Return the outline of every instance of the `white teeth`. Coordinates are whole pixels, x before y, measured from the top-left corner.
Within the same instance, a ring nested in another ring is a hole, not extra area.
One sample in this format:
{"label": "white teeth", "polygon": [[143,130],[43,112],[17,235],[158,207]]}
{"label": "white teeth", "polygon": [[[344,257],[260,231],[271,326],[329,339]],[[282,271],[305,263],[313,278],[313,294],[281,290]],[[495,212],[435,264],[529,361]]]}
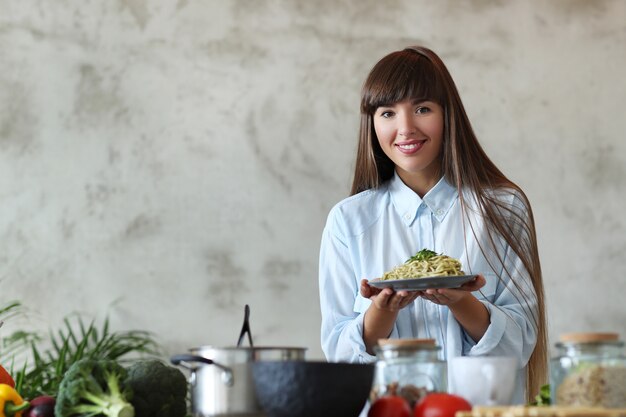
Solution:
{"label": "white teeth", "polygon": [[409,150],[417,148],[417,144],[407,144],[405,145],[398,145],[401,149],[408,150]]}

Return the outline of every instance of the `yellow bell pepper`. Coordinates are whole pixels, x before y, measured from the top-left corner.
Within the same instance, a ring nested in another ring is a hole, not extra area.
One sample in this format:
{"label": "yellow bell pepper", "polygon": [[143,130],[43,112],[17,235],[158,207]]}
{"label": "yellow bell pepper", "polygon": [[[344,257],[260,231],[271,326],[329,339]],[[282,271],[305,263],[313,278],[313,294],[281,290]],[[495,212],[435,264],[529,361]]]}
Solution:
{"label": "yellow bell pepper", "polygon": [[28,408],[30,404],[22,399],[18,392],[12,387],[6,384],[0,383],[0,417],[21,417],[23,411]]}

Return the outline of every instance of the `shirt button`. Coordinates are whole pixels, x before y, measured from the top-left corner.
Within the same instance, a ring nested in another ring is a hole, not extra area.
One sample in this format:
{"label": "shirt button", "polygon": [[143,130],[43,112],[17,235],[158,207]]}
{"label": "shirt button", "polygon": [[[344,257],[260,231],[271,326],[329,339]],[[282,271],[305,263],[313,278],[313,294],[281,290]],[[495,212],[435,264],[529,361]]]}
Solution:
{"label": "shirt button", "polygon": [[435,214],[438,216],[440,216],[444,214],[444,211],[442,209],[438,209]]}
{"label": "shirt button", "polygon": [[407,213],[404,215],[404,219],[406,220],[410,220],[411,216],[409,213]]}

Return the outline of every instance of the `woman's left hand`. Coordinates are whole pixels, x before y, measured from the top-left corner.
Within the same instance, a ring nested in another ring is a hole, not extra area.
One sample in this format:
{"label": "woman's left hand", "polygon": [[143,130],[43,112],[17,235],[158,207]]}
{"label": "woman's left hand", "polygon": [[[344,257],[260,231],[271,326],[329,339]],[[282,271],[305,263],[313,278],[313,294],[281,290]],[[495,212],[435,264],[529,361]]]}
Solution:
{"label": "woman's left hand", "polygon": [[471,296],[471,292],[476,291],[483,287],[487,283],[483,275],[477,275],[475,279],[464,284],[460,287],[455,289],[430,289],[419,291],[419,296],[436,304],[449,306],[452,305],[466,297]]}

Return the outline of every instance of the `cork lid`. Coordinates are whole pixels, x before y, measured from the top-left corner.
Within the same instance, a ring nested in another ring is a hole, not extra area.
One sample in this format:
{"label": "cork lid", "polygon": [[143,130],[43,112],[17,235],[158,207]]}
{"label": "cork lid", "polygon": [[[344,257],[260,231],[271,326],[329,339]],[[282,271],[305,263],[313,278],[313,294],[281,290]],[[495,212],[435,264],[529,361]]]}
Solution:
{"label": "cork lid", "polygon": [[560,335],[560,341],[564,343],[586,343],[609,342],[614,342],[619,341],[619,336],[617,333],[603,332],[591,332],[587,333],[568,333]]}
{"label": "cork lid", "polygon": [[436,347],[435,339],[378,339],[378,345],[382,347],[384,346],[405,347]]}

